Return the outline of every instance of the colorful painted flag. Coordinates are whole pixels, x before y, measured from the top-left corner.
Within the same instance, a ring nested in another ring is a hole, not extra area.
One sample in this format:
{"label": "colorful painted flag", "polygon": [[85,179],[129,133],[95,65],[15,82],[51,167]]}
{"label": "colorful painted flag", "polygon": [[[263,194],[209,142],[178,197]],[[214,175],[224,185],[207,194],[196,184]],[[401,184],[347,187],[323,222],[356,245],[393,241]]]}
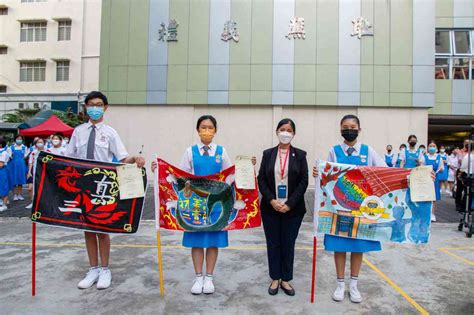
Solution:
{"label": "colorful painted flag", "polygon": [[379,167],[367,167],[324,162],[319,162],[319,169],[320,179],[315,200],[315,210],[319,212],[319,220],[315,220],[318,232],[352,238],[383,241],[418,243],[427,243],[430,235],[430,221],[432,202],[411,202],[408,184],[408,177],[411,170],[407,169]]}
{"label": "colorful painted flag", "polygon": [[[35,173],[34,187],[35,191],[31,219],[35,222],[101,233],[123,233],[128,234],[135,233],[138,229],[144,203],[144,198],[140,198],[121,200],[116,168],[121,164],[98,162],[64,157],[41,151],[37,158]],[[147,182],[145,169],[143,169],[143,184],[145,188]]]}
{"label": "colorful painted flag", "polygon": [[235,170],[234,166],[215,174],[207,176],[196,176],[183,171],[161,159],[157,159],[158,166],[155,179],[155,197],[156,203],[155,208],[157,229],[161,228],[173,230],[181,230],[193,232],[198,231],[217,231],[253,228],[261,225],[261,219],[259,207],[258,189],[247,190],[237,189],[235,183]]}

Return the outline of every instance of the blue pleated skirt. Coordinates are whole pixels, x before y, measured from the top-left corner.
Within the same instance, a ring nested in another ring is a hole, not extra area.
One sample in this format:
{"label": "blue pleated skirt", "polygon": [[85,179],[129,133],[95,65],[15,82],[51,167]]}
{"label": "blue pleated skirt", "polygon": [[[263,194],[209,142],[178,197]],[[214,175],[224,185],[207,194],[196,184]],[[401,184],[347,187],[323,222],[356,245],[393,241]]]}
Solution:
{"label": "blue pleated skirt", "polygon": [[327,234],[325,234],[324,241],[324,246],[326,251],[341,252],[360,252],[362,253],[372,251],[381,251],[381,243],[378,241],[355,239]]}
{"label": "blue pleated skirt", "polygon": [[5,166],[1,168],[0,169],[0,198],[2,198],[8,196],[10,189],[10,185],[9,174],[6,166]]}
{"label": "blue pleated skirt", "polygon": [[217,247],[222,248],[228,246],[228,231],[218,231],[216,232],[184,232],[183,237],[182,246],[190,248],[194,247],[201,248]]}

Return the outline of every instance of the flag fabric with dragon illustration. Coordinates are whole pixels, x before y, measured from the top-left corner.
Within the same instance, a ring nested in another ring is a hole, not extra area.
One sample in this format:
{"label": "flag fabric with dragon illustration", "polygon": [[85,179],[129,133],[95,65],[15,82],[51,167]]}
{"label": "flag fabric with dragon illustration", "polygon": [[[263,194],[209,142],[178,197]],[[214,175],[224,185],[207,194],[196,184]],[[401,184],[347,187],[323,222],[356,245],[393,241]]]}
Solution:
{"label": "flag fabric with dragon illustration", "polygon": [[173,230],[182,230],[191,232],[200,231],[217,231],[243,229],[257,227],[261,225],[258,193],[257,189],[249,190],[236,189],[234,178],[235,169],[233,166],[219,173],[207,176],[196,176],[183,171],[169,164],[163,160],[157,159],[158,167],[155,181],[156,221],[157,229],[161,228]]}
{"label": "flag fabric with dragon illustration", "polygon": [[[138,198],[121,200],[116,168],[119,164],[90,161],[65,157],[44,152],[40,152],[37,158],[34,184],[35,190],[31,219],[35,222],[102,233],[120,233],[131,234],[137,231],[144,203],[144,198]],[[147,183],[145,169],[143,169],[143,184],[145,188]]]}
{"label": "flag fabric with dragon illustration", "polygon": [[404,243],[427,243],[430,235],[430,218],[432,207],[432,202],[411,202],[407,178],[411,170],[407,169],[380,167],[367,167],[325,162],[319,162],[320,181],[315,203],[315,210],[319,212],[319,221],[315,213],[315,224],[318,228],[319,233],[329,234],[353,238]]}

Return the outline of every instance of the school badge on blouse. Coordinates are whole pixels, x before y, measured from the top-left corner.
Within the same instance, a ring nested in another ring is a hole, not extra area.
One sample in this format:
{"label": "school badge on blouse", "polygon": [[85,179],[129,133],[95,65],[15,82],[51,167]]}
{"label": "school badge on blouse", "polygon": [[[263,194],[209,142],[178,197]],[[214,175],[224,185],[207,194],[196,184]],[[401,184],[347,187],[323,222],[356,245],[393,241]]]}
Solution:
{"label": "school badge on blouse", "polygon": [[216,154],[215,157],[216,163],[221,163],[222,159],[222,156],[218,154]]}

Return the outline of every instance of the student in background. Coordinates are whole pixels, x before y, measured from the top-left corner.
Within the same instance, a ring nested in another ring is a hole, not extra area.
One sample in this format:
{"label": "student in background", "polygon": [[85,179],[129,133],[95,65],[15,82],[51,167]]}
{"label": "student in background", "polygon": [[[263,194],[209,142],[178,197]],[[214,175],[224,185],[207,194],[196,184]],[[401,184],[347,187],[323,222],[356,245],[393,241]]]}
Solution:
{"label": "student in background", "polygon": [[392,152],[392,145],[387,145],[386,148],[386,153],[384,154],[385,162],[388,167],[393,167],[393,160],[394,154]]}

